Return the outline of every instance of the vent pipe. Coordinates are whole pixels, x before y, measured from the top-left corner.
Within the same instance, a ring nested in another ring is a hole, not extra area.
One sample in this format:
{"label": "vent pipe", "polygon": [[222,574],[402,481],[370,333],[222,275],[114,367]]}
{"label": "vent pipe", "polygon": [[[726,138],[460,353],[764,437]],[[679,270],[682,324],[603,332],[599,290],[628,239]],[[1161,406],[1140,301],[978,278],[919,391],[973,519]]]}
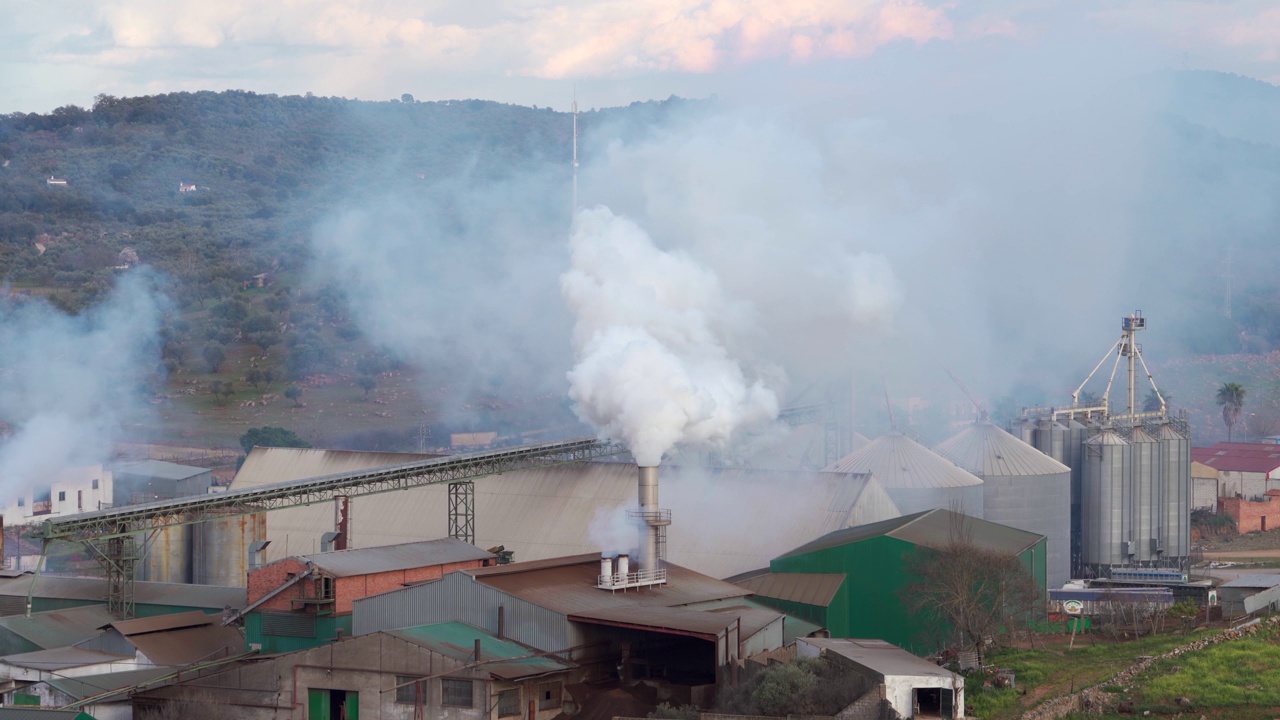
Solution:
{"label": "vent pipe", "polygon": [[620,554],[617,556],[616,567],[616,572],[622,583],[625,584],[627,575],[630,573],[629,560],[629,555],[625,554]]}
{"label": "vent pipe", "polygon": [[601,585],[613,585],[613,563],[612,559],[606,555],[601,557],[600,573]]}

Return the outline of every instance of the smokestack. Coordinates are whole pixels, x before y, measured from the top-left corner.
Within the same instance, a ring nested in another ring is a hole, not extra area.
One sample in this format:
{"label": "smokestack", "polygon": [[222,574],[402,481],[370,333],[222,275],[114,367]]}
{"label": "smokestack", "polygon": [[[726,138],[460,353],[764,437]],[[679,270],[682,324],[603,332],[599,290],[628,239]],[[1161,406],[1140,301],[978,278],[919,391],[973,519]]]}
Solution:
{"label": "smokestack", "polygon": [[619,577],[622,584],[626,584],[626,578],[630,571],[629,562],[629,555],[625,554],[619,554],[617,557],[616,570],[618,579]]}
{"label": "smokestack", "polygon": [[638,466],[638,494],[641,516],[645,523],[645,531],[640,546],[639,569],[643,571],[654,571],[659,569],[658,538],[658,529],[654,522],[658,508],[658,468],[654,466]]}

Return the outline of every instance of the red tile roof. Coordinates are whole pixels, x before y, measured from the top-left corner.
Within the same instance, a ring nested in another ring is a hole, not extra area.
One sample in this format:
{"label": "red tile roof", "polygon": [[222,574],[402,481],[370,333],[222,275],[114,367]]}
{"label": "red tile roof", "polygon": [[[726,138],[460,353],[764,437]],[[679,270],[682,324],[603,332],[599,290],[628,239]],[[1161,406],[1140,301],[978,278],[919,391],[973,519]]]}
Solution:
{"label": "red tile roof", "polygon": [[1192,448],[1191,453],[1192,460],[1212,467],[1221,471],[1259,473],[1269,474],[1280,469],[1280,445],[1265,443],[1234,443],[1220,442],[1209,448]]}

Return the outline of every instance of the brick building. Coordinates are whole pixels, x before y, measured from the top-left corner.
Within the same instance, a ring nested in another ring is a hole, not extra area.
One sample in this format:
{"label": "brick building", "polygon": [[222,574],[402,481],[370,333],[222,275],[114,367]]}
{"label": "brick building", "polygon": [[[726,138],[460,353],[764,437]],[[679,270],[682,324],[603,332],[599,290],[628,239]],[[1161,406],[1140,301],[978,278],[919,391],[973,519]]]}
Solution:
{"label": "brick building", "polygon": [[1218,498],[1218,513],[1230,516],[1235,522],[1238,533],[1243,533],[1274,530],[1280,527],[1280,496],[1280,490],[1267,490],[1265,495],[1256,500],[1240,498]]}
{"label": "brick building", "polygon": [[494,555],[454,537],[436,540],[287,557],[250,571],[248,578],[248,606],[244,614],[247,642],[265,652],[285,652],[319,646],[351,632],[351,614],[354,600],[437,579],[450,572],[485,567],[497,563]]}

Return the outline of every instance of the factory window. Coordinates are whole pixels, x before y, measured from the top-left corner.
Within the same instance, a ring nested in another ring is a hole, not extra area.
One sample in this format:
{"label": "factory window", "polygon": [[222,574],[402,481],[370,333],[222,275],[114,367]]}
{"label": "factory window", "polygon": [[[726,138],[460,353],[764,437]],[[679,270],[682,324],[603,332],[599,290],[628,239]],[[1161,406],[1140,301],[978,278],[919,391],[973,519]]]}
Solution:
{"label": "factory window", "polygon": [[335,583],[333,578],[327,577],[321,577],[321,595],[322,599],[332,600],[335,596]]}
{"label": "factory window", "polygon": [[58,500],[61,502],[66,500],[66,495],[65,491],[59,491],[58,496]]}
{"label": "factory window", "polygon": [[559,682],[548,682],[539,684],[539,701],[538,710],[544,710],[555,709],[561,707],[562,684]]}
{"label": "factory window", "polygon": [[[417,698],[418,684],[414,682],[423,679],[417,676],[408,676],[396,675],[396,695],[395,702],[399,704],[415,704]],[[422,700],[424,706],[428,704],[426,696]],[[427,691],[424,683],[423,692]]]}
{"label": "factory window", "polygon": [[94,479],[92,480],[91,489],[95,490],[99,489],[99,479]]}
{"label": "factory window", "polygon": [[441,682],[442,693],[441,700],[441,705],[468,708],[473,707],[473,688],[471,680],[451,678],[443,678]]}
{"label": "factory window", "polygon": [[25,502],[24,498],[19,497],[17,503],[18,507],[23,507],[25,503]]}
{"label": "factory window", "polygon": [[509,690],[505,690],[498,693],[498,701],[497,705],[499,717],[506,717],[521,715],[520,688],[514,688]]}

